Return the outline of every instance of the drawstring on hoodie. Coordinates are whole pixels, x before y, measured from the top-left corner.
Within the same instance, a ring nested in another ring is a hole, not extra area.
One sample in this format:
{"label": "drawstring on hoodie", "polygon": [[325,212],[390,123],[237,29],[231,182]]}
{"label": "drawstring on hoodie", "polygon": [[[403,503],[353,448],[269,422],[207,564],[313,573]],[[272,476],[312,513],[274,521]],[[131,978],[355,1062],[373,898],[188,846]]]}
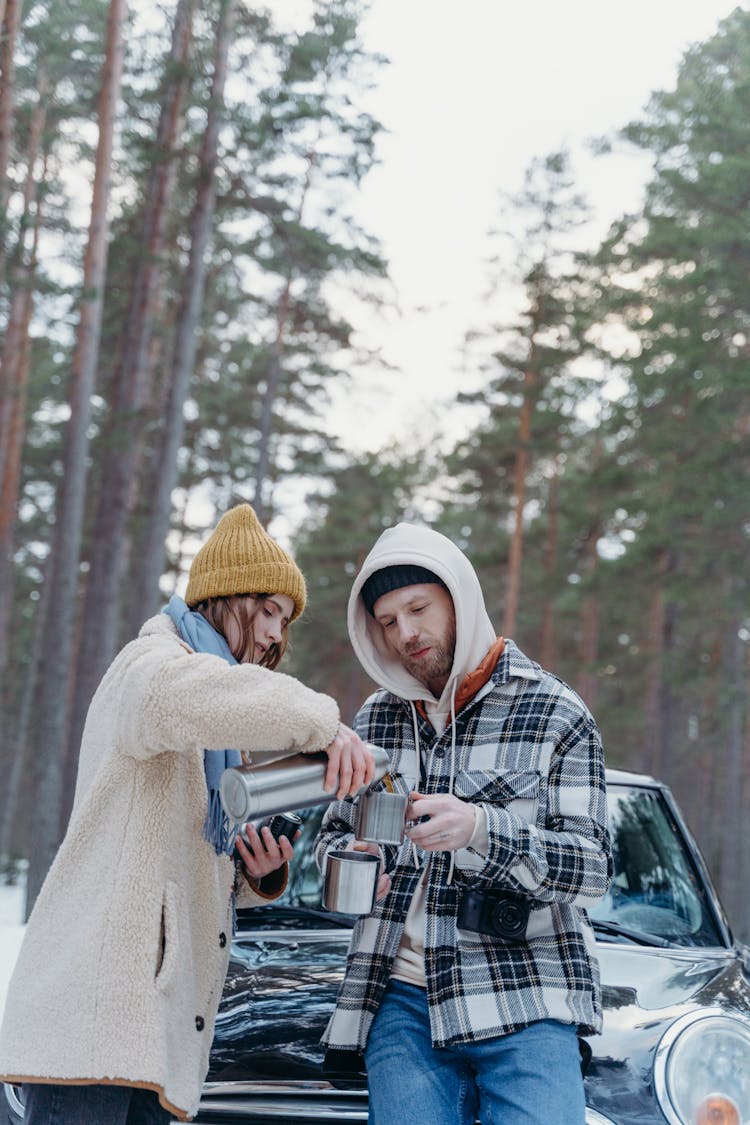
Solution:
{"label": "drawstring on hoodie", "polygon": [[[448,793],[453,796],[455,779],[456,759],[456,724],[455,701],[457,686],[457,682],[455,679],[452,684],[451,695],[451,744],[450,771]],[[447,885],[451,886],[455,864],[455,851],[450,851],[450,861],[447,879]]]}
{"label": "drawstring on hoodie", "polygon": [[[412,717],[416,753],[418,764],[421,754],[419,733],[418,718],[416,708],[413,701],[409,700]],[[419,868],[420,864],[416,844],[412,841],[411,845],[413,862],[415,867]],[[418,776],[416,784],[416,788],[418,792],[420,779]]]}
{"label": "drawstring on hoodie", "polygon": [[[451,687],[450,704],[451,747],[450,756],[450,771],[448,787],[448,795],[453,795],[454,790],[456,767],[456,722],[455,699],[458,685],[455,679]],[[421,756],[419,731],[417,711],[414,702],[410,700],[410,704],[417,757]],[[449,868],[446,884],[451,886],[455,867],[455,852],[451,849]],[[417,852],[417,847],[412,841],[412,856],[415,867],[419,868],[419,858]]]}

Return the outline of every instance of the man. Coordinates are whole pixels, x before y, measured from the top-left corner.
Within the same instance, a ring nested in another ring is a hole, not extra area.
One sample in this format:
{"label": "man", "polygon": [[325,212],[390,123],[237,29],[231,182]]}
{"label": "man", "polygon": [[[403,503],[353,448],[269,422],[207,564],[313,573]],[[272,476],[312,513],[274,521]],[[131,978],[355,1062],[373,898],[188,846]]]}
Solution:
{"label": "man", "polygon": [[[611,874],[602,747],[596,724],[582,701],[569,687],[525,656],[512,641],[497,637],[487,614],[479,582],[470,562],[450,540],[429,528],[400,524],[381,534],[353,584],[348,613],[350,639],[363,668],[382,687],[363,704],[353,724],[360,737],[389,751],[393,788],[409,794],[407,840],[400,846],[353,845],[381,852],[384,868],[375,909],[355,926],[344,981],[324,1039],[330,1065],[344,1067],[352,1052],[364,1052],[368,1075],[371,1125],[470,1125],[475,1119],[505,1125],[584,1125],[585,1109],[578,1036],[596,1033],[601,1027],[600,985],[593,936],[584,909],[605,894]],[[322,868],[330,848],[351,847],[356,800],[348,798],[328,807],[316,852]]]}

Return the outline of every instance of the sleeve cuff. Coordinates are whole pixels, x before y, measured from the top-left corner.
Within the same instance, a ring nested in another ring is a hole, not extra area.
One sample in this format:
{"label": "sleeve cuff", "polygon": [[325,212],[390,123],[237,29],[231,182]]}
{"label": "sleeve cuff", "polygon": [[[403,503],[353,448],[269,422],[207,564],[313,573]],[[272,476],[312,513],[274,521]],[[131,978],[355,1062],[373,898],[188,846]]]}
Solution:
{"label": "sleeve cuff", "polygon": [[481,804],[474,805],[475,817],[475,822],[473,834],[466,846],[483,857],[486,857],[489,851],[489,840],[487,816],[484,806]]}
{"label": "sleeve cuff", "polygon": [[252,878],[244,871],[244,866],[240,866],[240,875],[241,881],[238,899],[250,900],[249,905],[273,901],[280,897],[287,885],[289,872],[288,863],[285,862],[281,867],[258,880]]}

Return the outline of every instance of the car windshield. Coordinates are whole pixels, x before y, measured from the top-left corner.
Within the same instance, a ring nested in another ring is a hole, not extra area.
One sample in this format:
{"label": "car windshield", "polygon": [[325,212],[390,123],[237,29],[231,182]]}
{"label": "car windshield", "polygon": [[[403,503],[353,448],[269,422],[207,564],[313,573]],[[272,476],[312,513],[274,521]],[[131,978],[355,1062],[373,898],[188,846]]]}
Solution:
{"label": "car windshield", "polygon": [[593,921],[612,922],[612,937],[618,926],[684,946],[713,946],[723,944],[713,913],[709,906],[707,892],[684,839],[662,794],[651,788],[613,785],[608,788],[608,803],[614,865],[614,876],[608,893],[589,913]]}
{"label": "car windshield", "polygon": [[[608,801],[615,874],[608,894],[589,913],[600,937],[606,940],[632,941],[652,936],[655,945],[714,946],[723,944],[705,886],[681,831],[660,791],[649,787],[615,784],[608,787]],[[331,917],[321,906],[321,881],[313,856],[313,844],[324,809],[319,807],[299,813],[303,819],[302,835],[295,846],[296,860],[291,864],[289,884],[279,904],[295,908],[306,908],[313,915]],[[255,925],[259,920],[257,909],[252,912]],[[333,917],[340,923],[342,915]]]}

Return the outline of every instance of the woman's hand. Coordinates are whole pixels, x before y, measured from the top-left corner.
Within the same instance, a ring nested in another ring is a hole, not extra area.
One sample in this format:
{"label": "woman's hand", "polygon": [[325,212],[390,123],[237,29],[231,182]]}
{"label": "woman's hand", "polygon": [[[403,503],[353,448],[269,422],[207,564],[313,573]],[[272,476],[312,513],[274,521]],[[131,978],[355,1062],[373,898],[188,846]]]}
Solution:
{"label": "woman's hand", "polygon": [[375,763],[372,753],[355,732],[343,724],[339,724],[338,731],[333,741],[325,750],[329,760],[324,783],[325,790],[329,793],[336,791],[336,795],[339,800],[347,796],[354,796],[361,789],[369,786],[374,777]]}
{"label": "woman's hand", "polygon": [[[250,878],[257,882],[292,859],[294,854],[292,844],[286,836],[282,836],[278,843],[268,827],[263,827],[260,834],[253,823],[248,821],[238,833],[236,839],[236,848]],[[295,839],[300,834],[296,832]]]}
{"label": "woman's hand", "polygon": [[381,851],[376,843],[354,840],[351,846],[352,850],[366,852],[375,856],[381,860],[381,867],[376,890],[376,901],[384,898],[390,890],[392,881],[391,876],[383,870],[382,857]]}

